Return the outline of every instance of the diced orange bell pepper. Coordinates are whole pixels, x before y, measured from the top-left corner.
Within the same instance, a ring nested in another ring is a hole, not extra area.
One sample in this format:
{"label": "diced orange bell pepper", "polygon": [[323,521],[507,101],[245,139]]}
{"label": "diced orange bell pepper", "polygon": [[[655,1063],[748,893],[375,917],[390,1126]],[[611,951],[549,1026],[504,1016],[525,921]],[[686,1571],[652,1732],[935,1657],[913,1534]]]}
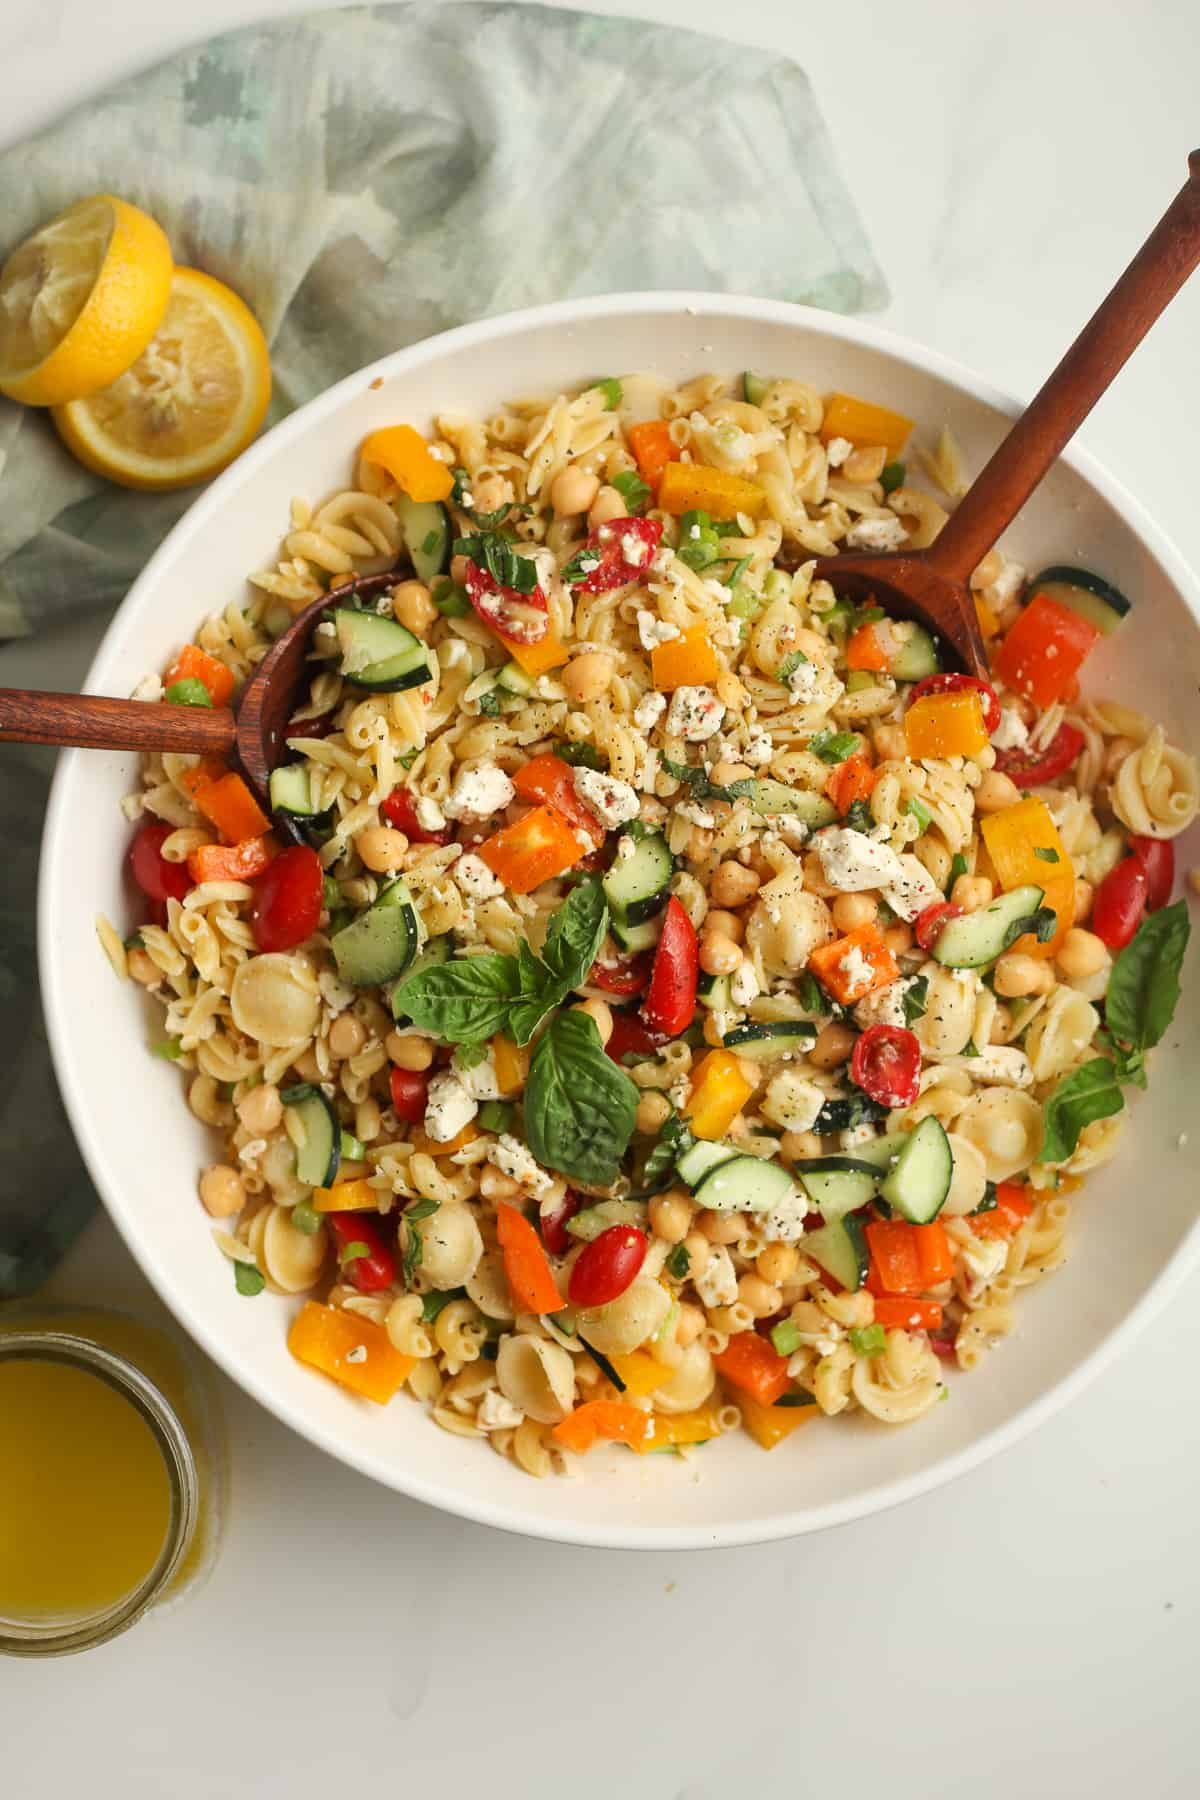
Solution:
{"label": "diced orange bell pepper", "polygon": [[867,623],[857,628],[850,637],[846,646],[846,660],[848,669],[877,672],[888,669],[891,654],[888,643],[874,623]]}
{"label": "diced orange bell pepper", "polygon": [[874,923],[867,923],[829,944],[817,948],[811,953],[808,966],[830,995],[841,1004],[855,1003],[877,988],[888,985],[898,977],[899,966]]}
{"label": "diced orange bell pepper", "polygon": [[662,692],[669,692],[683,685],[703,685],[711,683],[720,672],[720,663],[710,639],[710,627],[698,622],[676,637],[654,647],[651,652],[652,675],[655,688]]}
{"label": "diced orange bell pepper", "polygon": [[877,771],[863,754],[855,753],[836,766],[827,779],[825,792],[840,814],[845,814],[854,802],[870,797],[877,780]]}
{"label": "diced orange bell pepper", "polygon": [[422,503],[444,501],[452,494],[454,483],[450,468],[433,456],[425,438],[411,426],[404,424],[378,430],[369,434],[362,443],[361,454],[364,460],[382,467],[412,500]]}
{"label": "diced orange bell pepper", "polygon": [[586,832],[598,841],[603,835],[603,828],[589,808],[579,799],[574,786],[572,767],[553,752],[545,752],[529,760],[513,775],[513,784],[517,794],[522,800],[531,803],[541,802],[549,805],[573,826]]}
{"label": "diced orange bell pepper", "polygon": [[1043,904],[1054,909],[1058,922],[1054,937],[1043,944],[1028,932],[1016,941],[1013,949],[1045,959],[1053,957],[1075,918],[1075,872],[1050,810],[1042,799],[1032,795],[981,820],[981,832],[1000,887],[1006,892],[1030,884],[1043,888]]}
{"label": "diced orange bell pepper", "polygon": [[636,1350],[623,1354],[610,1356],[609,1360],[629,1395],[635,1398],[647,1397],[671,1378],[671,1371],[646,1351]]}
{"label": "diced orange bell pepper", "polygon": [[914,759],[977,755],[989,742],[978,691],[964,689],[945,693],[925,695],[909,707],[903,720],[908,755]]}
{"label": "diced orange bell pepper", "polygon": [[680,1414],[647,1415],[652,1424],[649,1434],[635,1440],[631,1447],[640,1454],[695,1445],[712,1440],[721,1435],[719,1402],[710,1400],[695,1410]]}
{"label": "diced orange bell pepper", "polygon": [[496,1078],[501,1097],[506,1099],[511,1098],[523,1090],[527,1077],[530,1059],[530,1050],[520,1048],[507,1036],[498,1033],[491,1041]]}
{"label": "diced orange bell pepper", "polygon": [[380,1191],[371,1187],[367,1180],[361,1178],[337,1183],[328,1188],[320,1187],[314,1189],[311,1203],[315,1211],[322,1213],[350,1211],[379,1211]]}
{"label": "diced orange bell pepper", "polygon": [[237,845],[248,839],[265,834],[270,828],[270,821],[259,806],[245,781],[236,772],[228,772],[215,781],[195,783],[191,796],[196,807],[217,829],[228,844]]}
{"label": "diced orange bell pepper", "polygon": [[677,516],[692,510],[705,510],[715,519],[729,519],[741,512],[756,519],[766,508],[766,493],[757,483],[720,469],[698,464],[670,462],[663,472],[658,494],[658,504],[662,510]]}
{"label": "diced orange bell pepper", "polygon": [[576,1453],[583,1453],[592,1447],[598,1437],[631,1445],[636,1447],[651,1426],[651,1415],[639,1408],[621,1401],[598,1400],[585,1402],[554,1427],[550,1435],[557,1444]]}
{"label": "diced orange bell pepper", "polygon": [[198,679],[207,690],[214,707],[224,707],[229,703],[235,684],[234,674],[227,666],[194,644],[187,644],[163,678],[164,688],[186,679]]}
{"label": "diced orange bell pepper", "polygon": [[713,1357],[714,1364],[724,1379],[749,1394],[764,1407],[771,1406],[788,1388],[787,1360],[776,1351],[770,1341],[751,1329],[737,1333],[730,1338],[726,1349]]}
{"label": "diced orange bell pepper", "polygon": [[199,788],[216,783],[229,772],[228,767],[219,757],[212,755],[205,755],[193,766],[182,771],[178,778],[179,784],[192,799]]}
{"label": "diced orange bell pepper", "polygon": [[501,1249],[506,1278],[517,1313],[552,1314],[563,1309],[568,1303],[559,1291],[547,1256],[535,1228],[515,1207],[499,1201],[496,1208],[498,1241]]}
{"label": "diced orange bell pepper", "polygon": [[473,1121],[462,1127],[454,1137],[444,1143],[440,1143],[428,1137],[422,1127],[416,1127],[410,1131],[408,1140],[414,1152],[419,1152],[435,1157],[451,1156],[479,1137],[480,1131]]}
{"label": "diced orange bell pepper", "polygon": [[748,1394],[740,1393],[737,1398],[743,1426],[755,1441],[766,1450],[771,1450],[787,1438],[800,1426],[822,1415],[820,1407],[815,1403],[793,1407],[762,1405]]}
{"label": "diced orange bell pepper", "polygon": [[938,1221],[920,1226],[894,1219],[869,1223],[865,1228],[870,1264],[866,1285],[870,1293],[888,1296],[918,1294],[949,1279],[953,1273],[953,1246],[944,1228]]}
{"label": "diced orange bell pepper", "polygon": [[1004,1238],[1013,1236],[1034,1210],[1025,1185],[1009,1182],[997,1184],[995,1208],[972,1217],[970,1223],[974,1235],[985,1238]]}
{"label": "diced orange bell pepper", "polygon": [[720,1140],[755,1089],[742,1073],[738,1059],[732,1051],[714,1049],[705,1056],[695,1070],[688,1099],[683,1109],[694,1136],[711,1141]]}
{"label": "diced orange bell pepper", "polygon": [[825,407],[819,436],[826,445],[835,437],[844,437],[857,447],[885,446],[894,458],[900,454],[912,430],[912,420],[889,409],[842,392],[831,393]]}
{"label": "diced orange bell pepper", "polygon": [[641,475],[656,497],[665,467],[676,457],[676,447],[670,435],[669,421],[652,420],[630,426],[626,434]]}
{"label": "diced orange bell pepper", "polygon": [[917,1246],[918,1263],[923,1284],[927,1288],[932,1288],[951,1278],[953,1274],[953,1246],[943,1224],[937,1219],[928,1224],[911,1226]]}
{"label": "diced orange bell pepper", "polygon": [[932,1331],[941,1328],[944,1310],[939,1302],[915,1297],[887,1295],[874,1296],[874,1321],[887,1329],[917,1330]]}
{"label": "diced orange bell pepper", "polygon": [[510,891],[517,894],[529,893],[544,882],[574,866],[586,852],[573,828],[553,808],[543,805],[534,809],[515,824],[501,829],[478,846],[477,854]]}
{"label": "diced orange bell pepper", "polygon": [[189,855],[187,861],[189,873],[197,884],[209,882],[246,882],[254,879],[265,871],[277,851],[274,839],[268,835],[249,838],[233,846],[212,844],[200,846]]}
{"label": "diced orange bell pepper", "polygon": [[1100,633],[1089,621],[1045,593],[1036,593],[1012,625],[993,657],[994,669],[1007,686],[1045,708],[1062,699]]}
{"label": "diced orange bell pepper", "polygon": [[987,642],[998,636],[999,627],[997,617],[990,603],[978,594],[973,595],[977,618],[982,636]]}
{"label": "diced orange bell pepper", "polygon": [[512,659],[530,676],[540,675],[563,665],[570,659],[570,653],[551,625],[543,637],[534,643],[520,643],[499,633]]}
{"label": "diced orange bell pepper", "polygon": [[288,1349],[295,1358],[356,1393],[381,1405],[390,1401],[416,1365],[417,1358],[397,1352],[384,1329],[367,1318],[308,1300],[293,1322],[288,1335]]}

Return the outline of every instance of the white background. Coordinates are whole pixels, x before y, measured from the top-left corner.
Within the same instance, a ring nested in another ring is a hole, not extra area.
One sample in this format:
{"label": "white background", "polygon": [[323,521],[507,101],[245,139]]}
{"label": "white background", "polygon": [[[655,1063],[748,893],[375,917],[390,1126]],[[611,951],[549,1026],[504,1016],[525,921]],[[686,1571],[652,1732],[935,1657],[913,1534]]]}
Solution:
{"label": "white background", "polygon": [[[905,1509],[796,1544],[688,1557],[587,1552],[522,1542],[432,1514],[340,1469],[222,1381],[232,1445],[233,1505],[220,1563],[205,1589],[102,1651],[55,1664],[0,1664],[0,1787],[18,1800],[51,1800],[82,1791],[142,1800],[392,1792],[435,1780],[449,1792],[674,1800],[843,1795],[933,1800],[949,1795],[1184,1796],[1200,1789],[1195,1673],[1200,1607],[1200,1435],[1195,1404],[1200,1285],[1193,1281],[1125,1359],[1069,1410],[1002,1460]],[[1020,393],[1030,393],[1181,182],[1186,152],[1200,143],[1200,13],[1186,0],[861,1],[837,7],[810,0],[644,0],[623,8],[787,51],[807,69],[895,298],[885,320]],[[117,76],[226,26],[299,9],[290,1],[0,0],[6,75],[0,139],[15,139]],[[1151,506],[1194,565],[1200,561],[1200,276],[1085,427],[1084,441]],[[106,1221],[96,1220],[54,1283],[62,1296],[144,1305],[145,1287]],[[0,679],[67,686],[82,670],[80,647],[64,644],[0,655]],[[1153,1195],[1130,1194],[1130,1231]]]}

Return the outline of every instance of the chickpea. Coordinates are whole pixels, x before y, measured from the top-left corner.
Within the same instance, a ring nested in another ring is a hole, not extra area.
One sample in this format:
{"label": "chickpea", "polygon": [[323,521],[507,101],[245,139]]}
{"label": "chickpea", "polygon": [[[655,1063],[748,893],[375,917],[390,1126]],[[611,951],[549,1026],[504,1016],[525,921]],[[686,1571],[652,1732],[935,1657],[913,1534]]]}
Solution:
{"label": "chickpea", "polygon": [[200,1179],[199,1190],[202,1203],[212,1217],[227,1218],[240,1212],[245,1205],[246,1195],[241,1175],[232,1167],[217,1164],[204,1170]]}
{"label": "chickpea", "polygon": [[1016,998],[1047,993],[1054,985],[1054,975],[1048,963],[1021,952],[1009,951],[1000,956],[995,966],[993,983],[995,992],[1005,998]]}
{"label": "chickpea", "polygon": [[677,1187],[651,1198],[648,1208],[648,1217],[653,1230],[661,1238],[673,1245],[682,1243],[690,1230],[694,1209],[691,1198],[685,1189]]}
{"label": "chickpea", "polygon": [[283,1107],[277,1086],[263,1082],[250,1090],[237,1106],[237,1114],[242,1125],[255,1136],[268,1136],[278,1127],[282,1119]]}
{"label": "chickpea", "polygon": [[818,1069],[829,1070],[843,1065],[850,1057],[855,1040],[855,1033],[842,1022],[832,1021],[822,1028],[808,1054],[810,1062]]}
{"label": "chickpea", "polygon": [[692,1229],[684,1240],[684,1246],[689,1258],[688,1276],[693,1282],[702,1275],[710,1260],[712,1247],[706,1236],[699,1229]]}
{"label": "chickpea", "polygon": [[644,1092],[638,1103],[635,1120],[636,1131],[644,1135],[655,1135],[672,1112],[670,1103],[663,1094],[655,1092]]}
{"label": "chickpea", "polygon": [[424,583],[415,579],[402,582],[392,591],[392,608],[394,618],[417,636],[423,635],[438,618],[438,611],[432,600],[429,587]]}
{"label": "chickpea", "polygon": [[1104,943],[1097,935],[1079,927],[1073,927],[1067,931],[1057,952],[1056,960],[1064,975],[1069,979],[1080,979],[1099,972],[1106,964],[1109,953]]}
{"label": "chickpea", "polygon": [[685,1302],[680,1305],[676,1326],[676,1342],[683,1348],[696,1340],[704,1330],[707,1322],[705,1314],[701,1308],[689,1302]]}
{"label": "chickpea", "polygon": [[614,519],[627,516],[628,509],[625,501],[618,490],[608,485],[603,485],[598,491],[588,509],[588,523],[590,531],[595,531],[600,526]]}
{"label": "chickpea", "polygon": [[729,785],[736,781],[751,778],[752,772],[748,766],[737,762],[723,760],[716,763],[711,770],[711,780],[720,785]]}
{"label": "chickpea", "polygon": [[485,1199],[509,1201],[521,1191],[518,1183],[490,1164],[486,1164],[480,1172],[480,1193]]}
{"label": "chickpea", "polygon": [[715,908],[707,913],[703,922],[706,931],[725,936],[740,944],[744,938],[745,922],[739,915]]}
{"label": "chickpea", "polygon": [[764,1281],[778,1288],[792,1281],[799,1267],[799,1253],[793,1246],[781,1243],[773,1243],[766,1246],[756,1258],[756,1272]]}
{"label": "chickpea", "polygon": [[992,814],[1020,802],[1020,792],[1010,777],[996,770],[988,770],[983,774],[975,791],[975,807],[980,814]]}
{"label": "chickpea", "polygon": [[907,923],[899,922],[887,928],[883,935],[885,944],[894,957],[902,957],[912,950],[914,941],[913,930]]}
{"label": "chickpea", "polygon": [[474,511],[485,513],[497,511],[502,505],[510,504],[513,498],[511,485],[501,476],[494,471],[471,478],[470,487]]}
{"label": "chickpea", "polygon": [[878,760],[899,760],[906,757],[907,751],[905,735],[902,727],[894,724],[882,724],[875,727],[872,735],[875,752]]}
{"label": "chickpea", "polygon": [[720,863],[714,873],[709,884],[710,899],[720,908],[736,908],[744,905],[756,895],[761,884],[761,878],[755,871],[736,861],[727,860]]}
{"label": "chickpea", "polygon": [[698,1220],[698,1229],[710,1244],[725,1245],[735,1243],[745,1234],[748,1228],[745,1215],[741,1213],[722,1213],[714,1211],[703,1211]]}
{"label": "chickpea", "polygon": [[292,1067],[301,1081],[318,1084],[325,1078],[314,1051],[311,1047],[292,1060]]}
{"label": "chickpea", "polygon": [[382,1125],[382,1116],[379,1104],[373,1097],[369,1096],[356,1106],[355,1116],[354,1135],[364,1144],[374,1141],[379,1135]]}
{"label": "chickpea", "polygon": [[952,903],[962,908],[964,912],[970,912],[988,905],[993,897],[993,884],[989,879],[977,876],[961,875],[955,881],[950,895]]}
{"label": "chickpea", "polygon": [[390,827],[367,827],[358,833],[354,840],[356,850],[365,867],[373,872],[385,873],[401,868],[408,846],[408,839],[400,832]]}
{"label": "chickpea", "polygon": [[592,1018],[596,1024],[602,1045],[606,1045],[612,1035],[613,1019],[611,1010],[607,1003],[598,999],[589,999],[580,1003],[572,1009],[586,1014]]}
{"label": "chickpea", "polygon": [[732,974],[739,966],[742,960],[742,952],[738,945],[722,934],[706,930],[701,937],[699,949],[699,965],[705,972],[714,975]]}
{"label": "chickpea", "polygon": [[358,1054],[366,1043],[367,1033],[361,1022],[352,1011],[344,1011],[335,1018],[328,1031],[327,1040],[331,1055],[340,1060],[345,1060]]}
{"label": "chickpea", "polygon": [[834,924],[840,932],[849,932],[874,921],[878,912],[877,902],[865,893],[843,893],[834,901],[831,910]]}
{"label": "chickpea", "polygon": [[822,1137],[810,1131],[802,1132],[786,1131],[780,1141],[780,1154],[786,1162],[801,1161],[821,1156],[823,1152]]}
{"label": "chickpea", "polygon": [[887,460],[887,449],[883,446],[873,446],[855,450],[845,459],[840,472],[848,481],[862,484],[878,481]]}
{"label": "chickpea", "polygon": [[558,474],[550,488],[550,499],[556,516],[560,518],[586,513],[596,498],[600,488],[599,477],[577,466],[569,466]]}
{"label": "chickpea", "polygon": [[434,1051],[430,1041],[419,1036],[406,1035],[394,1030],[385,1037],[385,1049],[391,1063],[402,1069],[419,1072],[431,1067]]}
{"label": "chickpea", "polygon": [[1090,915],[1092,909],[1094,889],[1091,883],[1081,877],[1077,877],[1074,885],[1075,915],[1077,921],[1086,920]]}
{"label": "chickpea", "polygon": [[768,1317],[781,1308],[781,1293],[779,1287],[768,1283],[756,1274],[745,1274],[738,1280],[738,1299],[749,1308],[755,1318]]}
{"label": "chickpea", "polygon": [[611,684],[615,669],[614,659],[604,651],[595,651],[576,656],[568,665],[561,677],[563,685],[570,699],[578,705],[601,698]]}
{"label": "chickpea", "polygon": [[162,973],[143,949],[136,947],[127,953],[127,967],[130,977],[141,985],[148,987],[157,986],[163,979]]}

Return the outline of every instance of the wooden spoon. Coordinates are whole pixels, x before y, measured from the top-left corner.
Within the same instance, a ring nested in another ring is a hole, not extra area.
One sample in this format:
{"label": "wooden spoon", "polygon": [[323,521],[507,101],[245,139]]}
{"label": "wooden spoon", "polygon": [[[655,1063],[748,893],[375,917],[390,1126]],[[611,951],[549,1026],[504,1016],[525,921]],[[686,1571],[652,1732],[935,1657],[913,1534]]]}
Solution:
{"label": "wooden spoon", "polygon": [[[928,551],[818,558],[816,574],[844,593],[873,593],[889,610],[931,626],[968,670],[986,675],[987,661],[968,584],[971,573],[1007,526],[1159,315],[1200,262],[1200,155],[1189,157],[1189,179],[1149,238],[1024,414],[1018,419]],[[0,739],[81,747],[235,754],[260,799],[266,803],[269,775],[283,754],[286,728],[302,681],[310,637],[329,604],[353,591],[361,597],[385,592],[396,576],[386,573],[357,578],[308,606],[272,647],[242,692],[238,711],[161,705],[96,697],[0,689]]]}

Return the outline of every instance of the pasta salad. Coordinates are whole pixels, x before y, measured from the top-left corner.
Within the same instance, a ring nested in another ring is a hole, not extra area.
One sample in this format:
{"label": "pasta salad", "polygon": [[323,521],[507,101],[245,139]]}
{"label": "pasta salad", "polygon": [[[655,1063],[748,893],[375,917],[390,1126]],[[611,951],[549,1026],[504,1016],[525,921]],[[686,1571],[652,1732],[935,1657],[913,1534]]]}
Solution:
{"label": "pasta salad", "polygon": [[1130,609],[1123,594],[1089,570],[1056,566],[1033,578],[1000,550],[986,556],[971,583],[994,671],[990,683],[945,670],[932,635],[813,578],[817,555],[930,544],[967,483],[953,438],[910,452],[911,420],[854,396],[749,374],[700,376],[678,389],[635,375],[510,404],[485,420],[451,415],[374,432],[361,447],[353,486],[318,506],[295,501],[282,555],[138,693],[149,704],[226,705],[299,609],[328,596],[267,808],[233,767],[187,755],[150,755],[125,809],[136,830],[129,861],[148,916],[129,939],[99,922],[112,964],[162,1003],[166,1034],[152,1047],[184,1070],[190,1107],[224,1145],[198,1186],[239,1293],[305,1296],[287,1335],[293,1355],[356,1394],[383,1404],[405,1385],[445,1431],[480,1438],[534,1476],[566,1469],[597,1440],[679,1453],[740,1427],[769,1450],[811,1420],[858,1413],[891,1425],[920,1418],[1012,1327],[1018,1290],[1061,1266],[1074,1191],[1115,1149],[1125,1100],[1174,1011],[1189,921],[1173,895],[1175,839],[1200,807],[1197,765],[1151,718],[1080,691],[1089,651]]}

